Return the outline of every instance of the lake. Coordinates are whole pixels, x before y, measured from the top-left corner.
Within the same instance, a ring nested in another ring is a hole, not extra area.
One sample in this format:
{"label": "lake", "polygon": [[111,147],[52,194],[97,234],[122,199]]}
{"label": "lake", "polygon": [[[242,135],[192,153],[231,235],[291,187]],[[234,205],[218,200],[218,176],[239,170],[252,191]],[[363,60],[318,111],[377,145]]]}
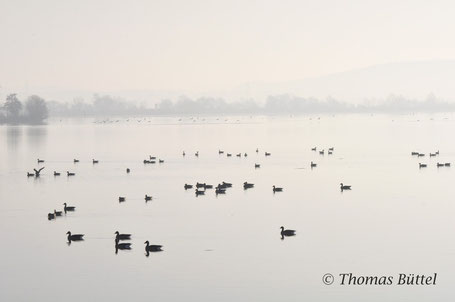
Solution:
{"label": "lake", "polygon": [[[322,115],[277,117],[166,117],[51,119],[46,126],[0,126],[0,301],[142,301],[151,299],[166,301],[445,301],[453,295],[455,243],[453,239],[455,202],[455,117],[453,113],[412,115]],[[437,275],[437,285],[426,286],[340,285],[341,273],[352,273],[358,276],[394,276],[395,281],[399,273]],[[223,181],[234,184],[222,196],[209,189],[204,196],[195,196],[194,189],[184,190],[184,183],[205,182],[214,186]],[[115,231],[132,234],[132,250],[116,252],[114,246]],[[61,212],[64,201],[77,209],[49,222],[46,215],[55,209]],[[145,240],[164,246],[162,251],[145,256]],[[67,244],[66,231],[85,234],[84,241]],[[298,235],[281,239],[280,226],[296,230]],[[165,160],[160,164],[142,164],[150,155]],[[27,177],[26,173],[45,166],[39,178]],[[324,285],[322,278],[327,273],[334,274],[333,285]],[[254,188],[245,191],[241,185],[246,181],[254,183]],[[352,186],[351,191],[340,191],[340,182]],[[437,162],[452,162],[452,167],[436,167]],[[283,192],[272,193],[272,185],[283,187]],[[412,151],[426,153],[425,157],[410,156]],[[324,156],[312,150],[313,146],[325,150]],[[439,156],[429,158],[429,153],[440,150]],[[144,201],[145,194],[154,196],[152,201]],[[332,155],[327,155],[328,147],[335,147]],[[76,176],[66,177],[66,171],[74,172]],[[119,196],[124,196],[127,200],[119,204]],[[419,162],[429,166],[419,170]],[[318,166],[310,169],[311,160]],[[54,176],[53,171],[61,172],[61,176]],[[46,161],[38,165],[38,157]],[[262,166],[255,170],[255,162]]]}

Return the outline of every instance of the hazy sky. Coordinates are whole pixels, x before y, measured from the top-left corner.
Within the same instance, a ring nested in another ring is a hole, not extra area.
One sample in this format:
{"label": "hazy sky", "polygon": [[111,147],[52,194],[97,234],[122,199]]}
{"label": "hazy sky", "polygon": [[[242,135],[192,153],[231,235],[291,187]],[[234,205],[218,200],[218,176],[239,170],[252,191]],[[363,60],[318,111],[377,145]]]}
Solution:
{"label": "hazy sky", "polygon": [[36,1],[0,0],[0,91],[26,87],[45,87],[63,89],[110,90],[125,89],[170,89],[208,90],[231,88],[246,82],[277,82],[300,79],[382,63],[415,60],[450,59],[455,58],[455,4],[451,1],[303,1],[201,1],[94,1],[78,1],[44,0]]}

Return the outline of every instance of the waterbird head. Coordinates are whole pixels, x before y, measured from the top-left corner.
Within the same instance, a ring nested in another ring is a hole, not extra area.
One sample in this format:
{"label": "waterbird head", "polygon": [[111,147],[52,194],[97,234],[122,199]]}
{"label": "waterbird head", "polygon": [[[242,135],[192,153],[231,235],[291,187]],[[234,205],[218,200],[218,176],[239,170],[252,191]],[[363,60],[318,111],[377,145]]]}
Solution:
{"label": "waterbird head", "polygon": [[70,235],[71,235],[71,232],[69,231],[65,234]]}
{"label": "waterbird head", "polygon": [[145,241],[147,242],[144,242],[144,244],[149,244],[149,241]]}

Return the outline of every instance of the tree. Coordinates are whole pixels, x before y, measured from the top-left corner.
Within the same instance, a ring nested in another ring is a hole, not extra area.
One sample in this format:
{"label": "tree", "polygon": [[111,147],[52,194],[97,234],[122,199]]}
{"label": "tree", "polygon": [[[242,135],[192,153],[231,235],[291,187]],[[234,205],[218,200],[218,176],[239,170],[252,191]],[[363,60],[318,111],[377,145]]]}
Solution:
{"label": "tree", "polygon": [[22,104],[17,97],[17,94],[9,94],[6,99],[4,106],[5,109],[7,114],[7,119],[13,121],[17,121],[19,117],[19,115],[22,109]]}
{"label": "tree", "polygon": [[36,95],[31,95],[27,100],[25,104],[26,113],[27,121],[29,122],[36,123],[40,123],[48,117],[48,109],[45,100],[40,97]]}

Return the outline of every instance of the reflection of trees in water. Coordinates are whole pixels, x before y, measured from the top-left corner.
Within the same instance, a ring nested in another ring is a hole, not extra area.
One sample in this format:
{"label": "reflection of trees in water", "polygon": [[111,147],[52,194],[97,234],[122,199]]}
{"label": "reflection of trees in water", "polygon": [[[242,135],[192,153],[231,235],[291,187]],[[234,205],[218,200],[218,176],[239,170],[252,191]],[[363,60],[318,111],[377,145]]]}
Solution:
{"label": "reflection of trees in water", "polygon": [[48,131],[46,126],[27,126],[26,129],[26,139],[28,144],[33,147],[33,146],[37,146],[42,145],[45,141],[47,137],[47,131]]}
{"label": "reflection of trees in water", "polygon": [[23,127],[21,126],[7,126],[6,129],[6,135],[7,145],[9,149],[13,149],[13,150],[17,149],[17,148],[21,141],[23,132]]}

